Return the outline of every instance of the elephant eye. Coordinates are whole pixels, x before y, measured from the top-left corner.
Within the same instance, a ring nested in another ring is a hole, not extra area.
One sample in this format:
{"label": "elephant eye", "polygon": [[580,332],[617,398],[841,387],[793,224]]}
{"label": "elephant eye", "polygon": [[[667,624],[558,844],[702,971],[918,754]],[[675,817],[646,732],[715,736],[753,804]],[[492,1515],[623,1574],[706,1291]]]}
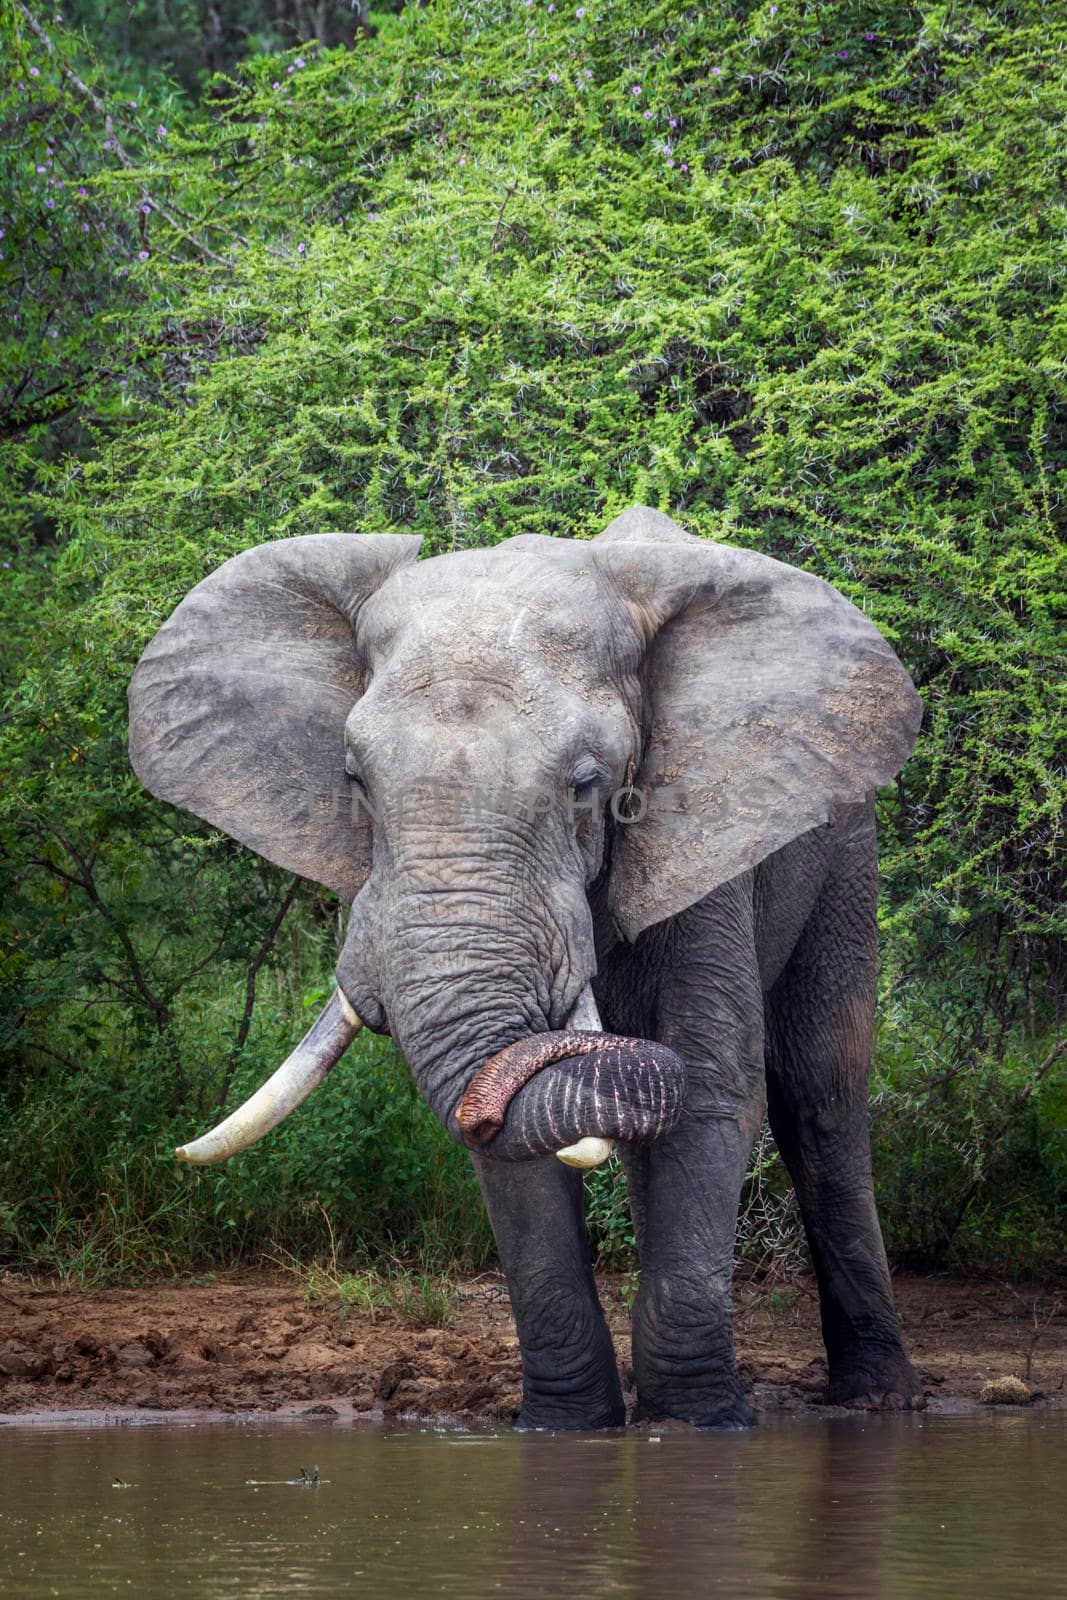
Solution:
{"label": "elephant eye", "polygon": [[587,793],[598,784],[608,779],[610,775],[604,765],[594,757],[589,756],[579,760],[574,769],[571,779],[571,786],[577,794]]}

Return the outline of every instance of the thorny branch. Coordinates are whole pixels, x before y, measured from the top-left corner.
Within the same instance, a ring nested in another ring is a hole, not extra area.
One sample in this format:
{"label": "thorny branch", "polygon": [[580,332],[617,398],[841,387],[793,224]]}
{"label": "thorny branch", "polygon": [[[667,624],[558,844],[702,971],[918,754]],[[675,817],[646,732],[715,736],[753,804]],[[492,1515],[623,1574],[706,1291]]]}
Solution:
{"label": "thorny branch", "polygon": [[[103,118],[108,141],[122,165],[128,169],[134,166],[133,160],[123,146],[116,133],[114,119],[107,105],[67,62],[60,61],[60,72],[74,90]],[[231,259],[219,255],[182,225],[174,210],[164,205],[142,184],[139,190],[144,202],[174,229],[175,233],[202,255],[218,265],[231,269],[236,265]],[[21,0],[16,0],[17,8],[31,30],[50,54],[55,54],[55,47],[50,37]]]}

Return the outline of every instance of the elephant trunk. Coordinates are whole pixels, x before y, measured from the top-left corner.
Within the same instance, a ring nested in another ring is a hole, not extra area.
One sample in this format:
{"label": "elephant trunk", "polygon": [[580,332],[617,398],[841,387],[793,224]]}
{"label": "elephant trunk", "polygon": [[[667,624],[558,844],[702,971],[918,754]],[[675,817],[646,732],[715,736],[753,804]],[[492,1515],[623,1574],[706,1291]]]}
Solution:
{"label": "elephant trunk", "polygon": [[475,1074],[457,1108],[456,1121],[466,1141],[501,1159],[522,1160],[554,1152],[566,1158],[576,1145],[586,1140],[650,1143],[671,1131],[682,1111],[685,1083],[684,1066],[676,1053],[658,1043],[591,1031],[562,1032],[527,1036],[498,1052]]}
{"label": "elephant trunk", "polygon": [[380,960],[381,996],[391,1030],[433,1112],[456,1139],[494,1159],[526,1161],[553,1153],[576,1165],[595,1165],[610,1152],[610,1141],[651,1142],[671,1130],[681,1113],[685,1073],[680,1059],[662,1046],[603,1034],[588,985],[575,996],[575,979],[593,964],[591,921],[583,886],[556,882],[551,893],[518,905],[502,848],[492,863],[494,877],[467,885],[455,870],[447,889],[424,893],[420,882],[394,898],[376,929],[368,911],[350,927],[337,978],[358,1006],[368,983],[365,962],[375,931],[383,941]]}

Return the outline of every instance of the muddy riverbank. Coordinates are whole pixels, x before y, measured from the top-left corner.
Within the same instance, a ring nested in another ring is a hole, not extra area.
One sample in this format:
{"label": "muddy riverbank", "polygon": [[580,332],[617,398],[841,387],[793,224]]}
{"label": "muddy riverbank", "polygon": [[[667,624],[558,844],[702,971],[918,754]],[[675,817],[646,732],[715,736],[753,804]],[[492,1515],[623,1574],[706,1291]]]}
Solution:
{"label": "muddy riverbank", "polygon": [[[0,1417],[64,1413],[210,1414],[244,1412],[351,1417],[411,1417],[486,1423],[511,1421],[518,1399],[521,1364],[503,1281],[494,1274],[458,1284],[451,1327],[404,1327],[391,1311],[368,1316],[329,1298],[310,1302],[292,1276],[264,1271],[239,1271],[200,1281],[88,1292],[9,1276],[0,1281]],[[1037,1405],[1067,1406],[1067,1293],[1014,1294],[1000,1283],[900,1276],[895,1285],[907,1343],[932,1410],[950,1410],[976,1405],[983,1384],[1008,1374],[1027,1377]],[[737,1346],[745,1380],[760,1412],[803,1411],[818,1406],[825,1376],[813,1282],[738,1284],[735,1297]],[[600,1284],[625,1383],[632,1383],[624,1281],[606,1276]]]}

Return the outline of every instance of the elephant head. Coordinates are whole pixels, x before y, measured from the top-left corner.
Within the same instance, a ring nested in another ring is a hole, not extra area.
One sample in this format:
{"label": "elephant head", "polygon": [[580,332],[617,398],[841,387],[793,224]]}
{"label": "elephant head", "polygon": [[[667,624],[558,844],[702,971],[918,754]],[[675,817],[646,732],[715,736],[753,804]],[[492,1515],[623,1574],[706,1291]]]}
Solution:
{"label": "elephant head", "polygon": [[145,785],[283,866],[329,887],[352,906],[333,999],[287,1064],[233,1118],[185,1152],[190,1160],[214,1159],[252,1141],[302,1099],[342,1053],[362,1021],[396,1037],[431,1108],[455,1136],[514,1160],[568,1148],[586,1137],[649,1141],[668,1131],[682,1108],[682,1063],[661,1046],[593,1034],[594,918],[631,942],[891,777],[909,754],[919,722],[919,701],[893,652],[864,615],[818,578],[763,556],[690,537],[662,513],[635,507],[589,543],[530,535],[418,562],[415,537],[326,534],[272,542],[234,557],[193,589],[147,648],[130,683],[130,760]]}

